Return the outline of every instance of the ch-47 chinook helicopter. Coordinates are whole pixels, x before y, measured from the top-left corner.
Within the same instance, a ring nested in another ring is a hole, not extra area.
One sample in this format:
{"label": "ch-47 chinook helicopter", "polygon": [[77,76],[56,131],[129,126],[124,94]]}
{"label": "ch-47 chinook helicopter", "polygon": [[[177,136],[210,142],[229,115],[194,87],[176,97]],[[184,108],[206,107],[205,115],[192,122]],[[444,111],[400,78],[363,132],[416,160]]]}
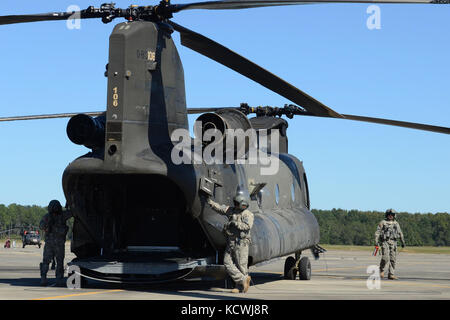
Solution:
{"label": "ch-47 chinook helicopter", "polygon": [[[179,4],[163,1],[154,6],[131,6],[123,10],[109,3],[76,12],[0,16],[0,24],[63,20],[75,17],[82,19],[100,18],[105,24],[122,17],[128,21],[116,24],[109,41],[109,60],[106,72],[108,82],[106,111],[81,114],[67,114],[4,118],[0,120],[37,119],[72,116],[66,129],[70,140],[92,150],[68,165],[63,174],[63,187],[67,202],[75,215],[72,250],[77,257],[71,263],[80,267],[83,274],[121,281],[156,281],[224,275],[221,260],[225,239],[222,230],[226,218],[215,213],[206,203],[207,196],[230,206],[237,191],[245,194],[250,200],[250,209],[255,215],[249,258],[250,265],[289,255],[296,254],[286,259],[284,273],[286,278],[309,279],[311,275],[310,262],[300,254],[310,248],[317,257],[323,249],[318,245],[320,237],[318,223],[311,211],[306,173],[301,162],[289,153],[286,131],[289,123],[280,116],[312,116],[363,121],[449,134],[450,128],[416,123],[338,113],[270,72],[214,41],[171,21],[173,14],[191,9],[237,9],[315,3],[357,2],[384,3],[435,3],[440,1],[351,1],[297,1],[238,1],[215,1]],[[250,107],[246,103],[234,108],[186,108],[183,68],[171,35],[175,30],[181,34],[181,44],[241,74],[288,99],[294,104],[281,107]],[[276,175],[262,175],[260,165],[235,162],[230,164],[185,163],[175,164],[171,156],[176,144],[171,137],[177,129],[188,129],[187,114],[198,114],[202,125],[196,131],[204,134],[210,127],[219,130],[223,139],[227,139],[227,129],[254,129],[257,135],[273,132],[279,149],[274,151],[269,144],[263,151],[280,160]],[[247,118],[254,113],[257,117]]]}

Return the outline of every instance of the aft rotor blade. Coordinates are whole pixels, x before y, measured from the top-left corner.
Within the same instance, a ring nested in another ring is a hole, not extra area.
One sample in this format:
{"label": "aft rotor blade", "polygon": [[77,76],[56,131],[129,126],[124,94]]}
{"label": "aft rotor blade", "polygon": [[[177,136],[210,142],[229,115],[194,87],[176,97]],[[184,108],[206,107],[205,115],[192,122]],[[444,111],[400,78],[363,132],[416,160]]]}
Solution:
{"label": "aft rotor blade", "polygon": [[[53,114],[35,115],[24,116],[6,117],[0,117],[0,122],[9,121],[30,120],[50,119],[57,118],[66,118],[74,116],[81,113],[61,113],[57,114]],[[85,114],[91,116],[98,116],[105,112],[87,112],[83,114]]]}
{"label": "aft rotor blade", "polygon": [[65,20],[69,19],[72,15],[76,15],[81,16],[81,12],[54,12],[52,13],[35,14],[27,15],[16,15],[0,16],[0,25],[33,22],[46,21]]}
{"label": "aft rotor blade", "polygon": [[230,9],[244,9],[275,6],[296,5],[312,4],[333,3],[381,3],[404,4],[428,4],[439,3],[439,0],[305,0],[301,1],[291,0],[278,0],[280,1],[272,0],[227,0],[223,1],[211,1],[182,4],[171,5],[173,12],[178,12],[183,10],[196,9],[221,10]]}
{"label": "aft rotor blade", "polygon": [[173,22],[169,21],[176,31],[180,32],[181,36],[181,44],[241,74],[288,99],[316,116],[341,118],[341,115],[287,82],[245,58],[216,42],[202,35],[181,26]]}

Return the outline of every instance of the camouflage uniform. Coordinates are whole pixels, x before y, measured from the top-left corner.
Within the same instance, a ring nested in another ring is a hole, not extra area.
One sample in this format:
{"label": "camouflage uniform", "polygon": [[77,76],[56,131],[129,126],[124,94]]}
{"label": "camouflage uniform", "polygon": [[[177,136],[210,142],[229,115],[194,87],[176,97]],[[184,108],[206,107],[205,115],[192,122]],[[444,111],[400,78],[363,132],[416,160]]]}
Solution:
{"label": "camouflage uniform", "polygon": [[[395,268],[396,264],[397,246],[397,240],[401,240],[403,247],[405,244],[404,237],[398,222],[394,220],[387,220],[387,219],[380,222],[377,228],[375,235],[375,243],[381,247],[382,257],[380,263],[380,274],[384,275],[386,265],[388,265],[388,274],[389,278],[394,278]],[[388,215],[388,212],[385,213]]]}
{"label": "camouflage uniform", "polygon": [[250,279],[248,275],[248,262],[249,246],[251,242],[250,232],[253,224],[254,217],[252,212],[246,209],[243,210],[237,207],[230,207],[225,205],[221,205],[208,198],[208,202],[215,211],[228,217],[228,221],[224,226],[223,231],[227,239],[227,245],[224,254],[224,265],[229,275],[237,285],[242,287],[245,281]]}
{"label": "camouflage uniform", "polygon": [[45,231],[45,242],[43,256],[43,260],[40,265],[41,279],[41,285],[47,285],[47,273],[49,269],[49,265],[55,257],[56,259],[56,275],[57,285],[63,285],[64,269],[65,242],[68,229],[66,221],[73,216],[70,210],[63,211],[61,206],[58,201],[57,203],[52,200],[48,207],[48,212],[42,219],[40,223],[40,228]]}

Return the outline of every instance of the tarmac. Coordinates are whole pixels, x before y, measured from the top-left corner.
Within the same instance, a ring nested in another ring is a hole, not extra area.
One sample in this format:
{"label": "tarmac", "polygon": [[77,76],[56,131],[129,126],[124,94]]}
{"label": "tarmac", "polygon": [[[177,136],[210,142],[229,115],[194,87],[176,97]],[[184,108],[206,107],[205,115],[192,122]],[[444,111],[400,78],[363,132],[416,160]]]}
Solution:
{"label": "tarmac", "polygon": [[[186,281],[153,285],[140,285],[126,286],[115,283],[89,281],[87,287],[76,289],[55,287],[54,270],[49,271],[49,287],[40,287],[39,263],[42,259],[43,247],[29,246],[22,248],[20,242],[17,248],[0,248],[0,300],[180,300],[245,300],[249,299],[276,300],[382,300],[390,299],[401,300],[450,300],[450,254],[420,254],[400,252],[398,257],[396,273],[400,280],[377,279],[374,272],[380,260],[380,256],[372,257],[372,252],[358,251],[329,250],[316,261],[308,250],[303,254],[311,259],[312,275],[311,280],[283,280],[284,258],[277,259],[263,265],[249,267],[252,278],[252,285],[247,293],[232,294],[230,289],[225,289],[225,281]],[[75,257],[67,244],[65,264]]]}

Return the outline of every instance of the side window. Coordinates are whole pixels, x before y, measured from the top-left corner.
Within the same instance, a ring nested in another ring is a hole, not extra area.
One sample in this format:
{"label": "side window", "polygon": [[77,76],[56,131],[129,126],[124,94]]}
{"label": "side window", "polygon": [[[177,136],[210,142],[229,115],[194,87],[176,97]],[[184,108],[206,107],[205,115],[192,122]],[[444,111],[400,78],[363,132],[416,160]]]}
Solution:
{"label": "side window", "polygon": [[280,185],[276,184],[275,189],[275,201],[278,206],[279,203],[280,195],[279,190],[279,186]]}
{"label": "side window", "polygon": [[307,179],[305,172],[303,175],[304,183],[305,188],[304,188],[306,203],[307,208],[310,209],[310,202],[309,191]]}
{"label": "side window", "polygon": [[262,210],[262,204],[263,190],[261,190],[257,193],[256,197],[257,199],[257,203],[260,209],[261,208]]}
{"label": "side window", "polygon": [[295,202],[295,185],[294,181],[291,185],[291,196],[292,202]]}

